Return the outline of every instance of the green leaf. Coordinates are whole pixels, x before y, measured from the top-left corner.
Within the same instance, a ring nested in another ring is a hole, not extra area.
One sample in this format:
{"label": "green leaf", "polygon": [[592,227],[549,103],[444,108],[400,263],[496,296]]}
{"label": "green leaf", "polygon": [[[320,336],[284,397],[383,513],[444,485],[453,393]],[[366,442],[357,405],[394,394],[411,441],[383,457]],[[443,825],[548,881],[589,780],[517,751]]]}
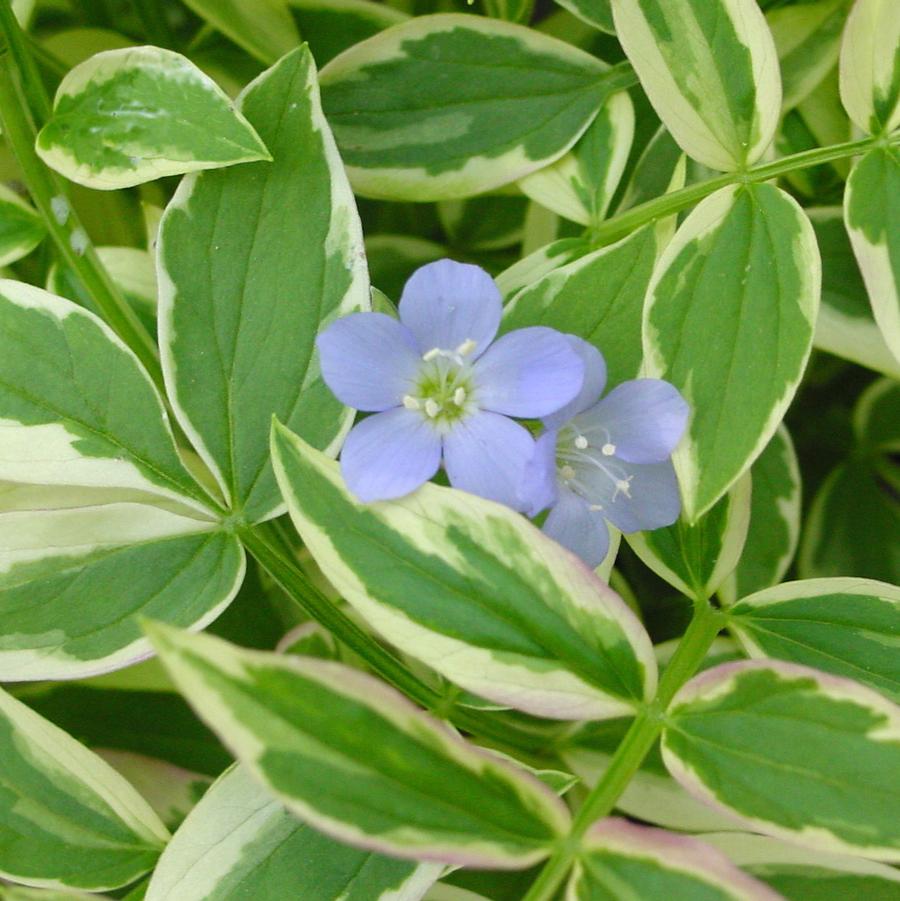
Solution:
{"label": "green leaf", "polygon": [[[518,194],[488,194],[463,200],[448,200],[437,203],[437,210],[441,225],[446,233],[448,241],[457,253],[505,249],[522,242],[525,214],[529,203],[528,198]],[[450,251],[444,250],[441,256],[447,256]]]}
{"label": "green leaf", "polygon": [[751,516],[751,477],[749,473],[741,477],[721,500],[692,525],[680,519],[673,525],[647,532],[640,532],[627,535],[626,539],[632,549],[651,570],[687,597],[703,600],[711,597],[729,574],[733,572],[741,556]]}
{"label": "green leaf", "polygon": [[615,34],[615,29],[613,21],[611,0],[556,0],[560,5],[583,21],[608,34]]}
{"label": "green leaf", "polygon": [[89,187],[107,190],[131,186],[169,175],[227,166],[237,163],[270,159],[264,143],[219,87],[184,56],[158,47],[142,47],[100,52],[66,74],[56,94],[52,116],[38,135],[36,148],[43,161],[73,181]]}
{"label": "green leaf", "polygon": [[852,423],[857,442],[865,452],[889,455],[900,450],[900,382],[886,378],[874,381],[860,397],[854,411]]}
{"label": "green leaf", "polygon": [[309,42],[311,51],[320,68],[343,51],[389,27],[410,18],[403,12],[383,3],[368,0],[287,0],[290,12],[300,31]]}
{"label": "green leaf", "polygon": [[791,582],[761,591],[743,599],[729,610],[729,626],[751,657],[778,659],[810,666],[867,684],[896,702],[900,702],[900,636],[896,627],[900,619],[900,587],[866,579],[832,578]]}
{"label": "green leaf", "polygon": [[724,188],[707,198],[688,216],[661,257],[648,292],[643,329],[645,375],[666,379],[679,389],[692,408],[688,431],[673,457],[681,486],[686,520],[694,521],[711,508],[765,448],[777,428],[800,382],[811,348],[820,290],[820,262],[812,226],[794,200],[774,186],[763,185]]}
{"label": "green leaf", "polygon": [[[371,283],[386,294],[390,298],[397,298],[401,296],[403,286],[414,270],[425,264],[448,256],[449,250],[444,246],[433,241],[408,235],[398,234],[376,234],[365,238],[365,249]],[[373,310],[377,311],[373,298]],[[394,316],[398,315],[394,306]]]}
{"label": "green leaf", "polygon": [[285,57],[250,86],[240,101],[241,108],[269,145],[275,160],[186,178],[163,216],[159,242],[160,330],[163,367],[171,401],[182,426],[219,483],[234,513],[250,523],[277,515],[281,502],[269,459],[268,435],[273,414],[282,418],[318,447],[337,449],[352,415],[336,400],[322,380],[313,342],[324,321],[370,305],[361,230],[353,198],[319,105],[314,66],[308,49],[302,48]]}
{"label": "green leaf", "polygon": [[335,588],[375,629],[404,652],[424,662],[461,687],[500,704],[556,719],[600,718],[625,714],[654,692],[656,671],[649,640],[637,619],[620,598],[573,557],[510,509],[463,492],[427,484],[403,500],[362,506],[347,491],[336,464],[279,425],[272,434],[276,471],[293,520],[307,548]]}
{"label": "green leaf", "polygon": [[447,727],[413,707],[402,696],[370,676],[334,662],[244,650],[207,636],[194,635],[155,624],[147,627],[156,648],[175,681],[200,716],[223,738],[243,765],[294,814],[338,840],[405,858],[429,859],[483,867],[522,868],[542,859],[570,824],[565,807],[553,793],[528,774],[467,743]]}
{"label": "green leaf", "polygon": [[293,19],[284,0],[185,0],[186,5],[210,24],[263,63],[272,64],[282,56],[298,46],[300,39]]}
{"label": "green leaf", "polygon": [[853,0],[815,0],[776,8],[768,12],[766,19],[772,32],[779,60],[783,87],[782,112],[791,109],[801,102],[815,89],[838,61],[842,31]]}
{"label": "green leaf", "polygon": [[803,578],[855,576],[893,583],[900,583],[900,506],[894,488],[874,469],[871,461],[862,456],[853,456],[831,472],[817,493],[807,515],[798,558],[798,573]]}
{"label": "green leaf", "polygon": [[235,898],[314,899],[318,901],[414,901],[440,874],[443,867],[437,864],[419,864],[393,859],[340,844],[293,817],[238,765],[223,774],[189,815],[163,853],[147,891],[146,901],[228,901]]}
{"label": "green leaf", "polygon": [[888,133],[900,126],[900,21],[893,0],[857,0],[846,24],[840,55],[840,92],[842,101],[851,119],[863,131],[873,134]]}
{"label": "green leaf", "polygon": [[543,325],[580,336],[598,348],[606,360],[608,381],[612,385],[638,376],[642,358],[641,327],[643,303],[661,243],[652,224],[620,241],[563,265],[536,279],[517,293],[505,307],[502,329],[506,331],[528,326]]}
{"label": "green leaf", "polygon": [[507,304],[517,293],[556,269],[587,255],[590,251],[590,245],[582,238],[562,238],[537,249],[512,265],[497,276],[496,284]]}
{"label": "green leaf", "polygon": [[806,209],[814,228],[822,260],[822,297],[814,337],[814,345],[820,349],[900,380],[900,360],[891,353],[875,321],[864,283],[843,220],[843,210],[839,207],[819,207]]}
{"label": "green leaf", "polygon": [[895,868],[860,858],[812,851],[764,836],[745,833],[702,835],[703,841],[723,851],[733,862],[775,890],[788,901],[847,901],[853,897],[869,901],[895,901],[900,895],[900,873]]}
{"label": "green leaf", "polygon": [[684,187],[686,172],[686,157],[665,126],[661,126],[648,143],[635,165],[629,182],[619,207],[620,212],[654,199],[666,193]]}
{"label": "green leaf", "polygon": [[753,830],[826,851],[892,861],[900,860],[900,822],[897,817],[897,787],[895,775],[900,765],[900,710],[880,695],[856,683],[801,666],[776,662],[750,661],[719,666],[694,678],[680,691],[670,706],[662,740],[663,759],[671,772],[690,791],[717,808],[730,812]]}
{"label": "green leaf", "polygon": [[0,875],[27,885],[52,888],[68,887],[98,891],[125,885],[151,869],[170,835],[156,815],[135,790],[107,764],[52,724],[0,689],[0,759],[4,760],[0,783]]}
{"label": "green leaf", "polygon": [[844,201],[845,220],[851,243],[864,279],[875,319],[885,342],[896,360],[900,362],[900,151],[895,146],[870,150],[854,167],[848,180]]}
{"label": "green leaf", "polygon": [[685,153],[711,168],[729,171],[757,162],[772,141],[778,121],[781,99],[781,87],[773,38],[755,0],[617,0],[613,7],[616,32],[655,110]]}
{"label": "green leaf", "polygon": [[571,221],[584,225],[596,224],[603,220],[618,185],[628,159],[634,133],[634,107],[627,92],[620,92],[613,95],[606,101],[589,127],[570,151],[551,165],[527,176],[519,181],[518,186],[528,197]]}
{"label": "green leaf", "polygon": [[46,229],[40,216],[33,208],[7,187],[0,185],[0,267],[13,263],[32,252],[46,235]]}
{"label": "green leaf", "polygon": [[323,105],[357,193],[384,199],[425,201],[470,196],[516,180],[553,162],[572,146],[588,126],[607,97],[631,83],[631,73],[611,68],[583,51],[519,25],[462,14],[420,16],[397,25],[349,49],[322,70]]}
{"label": "green leaf", "polygon": [[669,901],[777,901],[778,896],[764,885],[741,871],[716,849],[694,838],[636,825],[622,819],[608,818],[597,823],[586,833],[581,853],[572,873],[566,895],[567,901],[611,901],[628,898],[665,898]]}
{"label": "green leaf", "polygon": [[799,537],[801,488],[799,467],[791,438],[783,424],[778,429],[766,448],[751,467],[752,489],[749,526],[746,539],[735,569],[718,589],[720,597],[729,603],[752,592],[777,584],[785,574],[795,554]]}

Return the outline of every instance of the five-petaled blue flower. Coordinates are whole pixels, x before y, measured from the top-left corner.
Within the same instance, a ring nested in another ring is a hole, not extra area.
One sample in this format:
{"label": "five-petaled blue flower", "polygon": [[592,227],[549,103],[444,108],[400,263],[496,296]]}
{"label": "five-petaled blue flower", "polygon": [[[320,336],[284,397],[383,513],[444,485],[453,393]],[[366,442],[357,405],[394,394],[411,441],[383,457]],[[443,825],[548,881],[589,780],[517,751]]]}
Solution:
{"label": "five-petaled blue flower", "polygon": [[512,331],[491,344],[500,325],[502,306],[500,293],[490,276],[477,266],[443,260],[418,268],[405,285],[399,305],[399,321],[387,315],[370,312],[352,314],[334,322],[317,338],[323,376],[332,392],[346,405],[375,414],[354,425],[341,451],[341,471],[350,490],[363,502],[403,497],[434,476],[442,462],[452,486],[521,509],[519,490],[527,461],[534,455],[534,441],[527,429],[507,417],[544,418],[573,399],[583,387],[584,363],[565,335],[541,326]]}
{"label": "five-petaled blue flower", "polygon": [[573,335],[568,337],[586,365],[582,390],[569,404],[543,420],[547,430],[537,439],[534,456],[526,468],[520,495],[521,506],[531,517],[550,507],[542,530],[594,567],[606,557],[610,541],[607,521],[625,533],[654,529],[673,524],[680,513],[679,490],[670,456],[685,430],[689,407],[677,390],[666,381],[651,379],[628,380],[614,388],[603,400],[599,400],[605,386],[606,365],[598,349]]}

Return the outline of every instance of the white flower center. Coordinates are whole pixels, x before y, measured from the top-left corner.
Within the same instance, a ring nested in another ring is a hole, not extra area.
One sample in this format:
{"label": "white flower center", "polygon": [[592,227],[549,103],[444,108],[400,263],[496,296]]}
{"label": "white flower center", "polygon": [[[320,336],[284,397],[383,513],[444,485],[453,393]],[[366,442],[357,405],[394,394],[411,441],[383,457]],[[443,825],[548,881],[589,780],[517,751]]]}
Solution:
{"label": "white flower center", "polygon": [[622,466],[610,459],[616,454],[617,446],[609,440],[608,430],[595,427],[589,430],[589,434],[600,431],[603,444],[593,444],[587,434],[570,426],[562,428],[557,439],[556,458],[558,476],[569,488],[589,502],[591,511],[602,511],[603,505],[592,502],[598,490],[587,485],[584,475],[598,469],[612,484],[613,492],[611,500],[615,501],[621,495],[631,499],[631,484],[633,477]]}
{"label": "white flower center", "polygon": [[463,418],[475,410],[474,397],[474,388],[471,365],[467,359],[477,346],[477,342],[469,337],[453,350],[437,347],[431,348],[422,355],[422,362],[416,380],[415,391],[402,397],[403,406],[407,409],[422,412],[427,421],[438,427],[445,427]]}

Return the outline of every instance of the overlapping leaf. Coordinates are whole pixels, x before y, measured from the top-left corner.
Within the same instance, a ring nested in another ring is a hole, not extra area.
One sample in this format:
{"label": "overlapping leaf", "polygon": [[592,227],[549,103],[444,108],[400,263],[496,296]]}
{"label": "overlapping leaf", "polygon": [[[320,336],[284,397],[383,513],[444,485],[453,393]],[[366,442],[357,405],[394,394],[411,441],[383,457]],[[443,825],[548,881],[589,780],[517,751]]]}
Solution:
{"label": "overlapping leaf", "polygon": [[46,234],[46,229],[38,213],[15,193],[7,187],[0,185],[0,266],[5,266],[27,255],[39,244]]}

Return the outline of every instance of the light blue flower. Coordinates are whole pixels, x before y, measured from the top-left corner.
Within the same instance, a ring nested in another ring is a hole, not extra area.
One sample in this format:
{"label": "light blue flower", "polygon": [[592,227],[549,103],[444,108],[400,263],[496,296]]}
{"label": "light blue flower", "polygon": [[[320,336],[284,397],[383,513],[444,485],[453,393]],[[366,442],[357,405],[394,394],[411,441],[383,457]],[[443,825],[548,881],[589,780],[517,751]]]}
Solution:
{"label": "light blue flower", "polygon": [[351,491],[364,503],[404,496],[435,475],[442,462],[451,485],[520,509],[519,489],[526,463],[533,455],[534,441],[527,430],[507,417],[542,418],[570,402],[581,389],[585,365],[566,337],[550,328],[536,327],[509,332],[492,344],[500,323],[503,302],[491,277],[477,266],[443,260],[418,268],[405,285],[399,305],[399,321],[380,313],[355,313],[334,322],[317,338],[323,376],[333,393],[346,405],[375,414],[360,421],[350,432],[341,452],[342,475]]}
{"label": "light blue flower", "polygon": [[600,401],[606,379],[606,365],[598,349],[574,336],[568,337],[586,365],[582,390],[568,405],[543,420],[546,430],[537,440],[534,455],[526,468],[520,493],[521,507],[531,516],[550,508],[542,530],[594,567],[604,559],[609,549],[609,523],[626,533],[661,528],[677,521],[681,507],[678,486],[670,456],[684,433],[690,408],[677,390],[667,382],[650,378],[622,382]]}

